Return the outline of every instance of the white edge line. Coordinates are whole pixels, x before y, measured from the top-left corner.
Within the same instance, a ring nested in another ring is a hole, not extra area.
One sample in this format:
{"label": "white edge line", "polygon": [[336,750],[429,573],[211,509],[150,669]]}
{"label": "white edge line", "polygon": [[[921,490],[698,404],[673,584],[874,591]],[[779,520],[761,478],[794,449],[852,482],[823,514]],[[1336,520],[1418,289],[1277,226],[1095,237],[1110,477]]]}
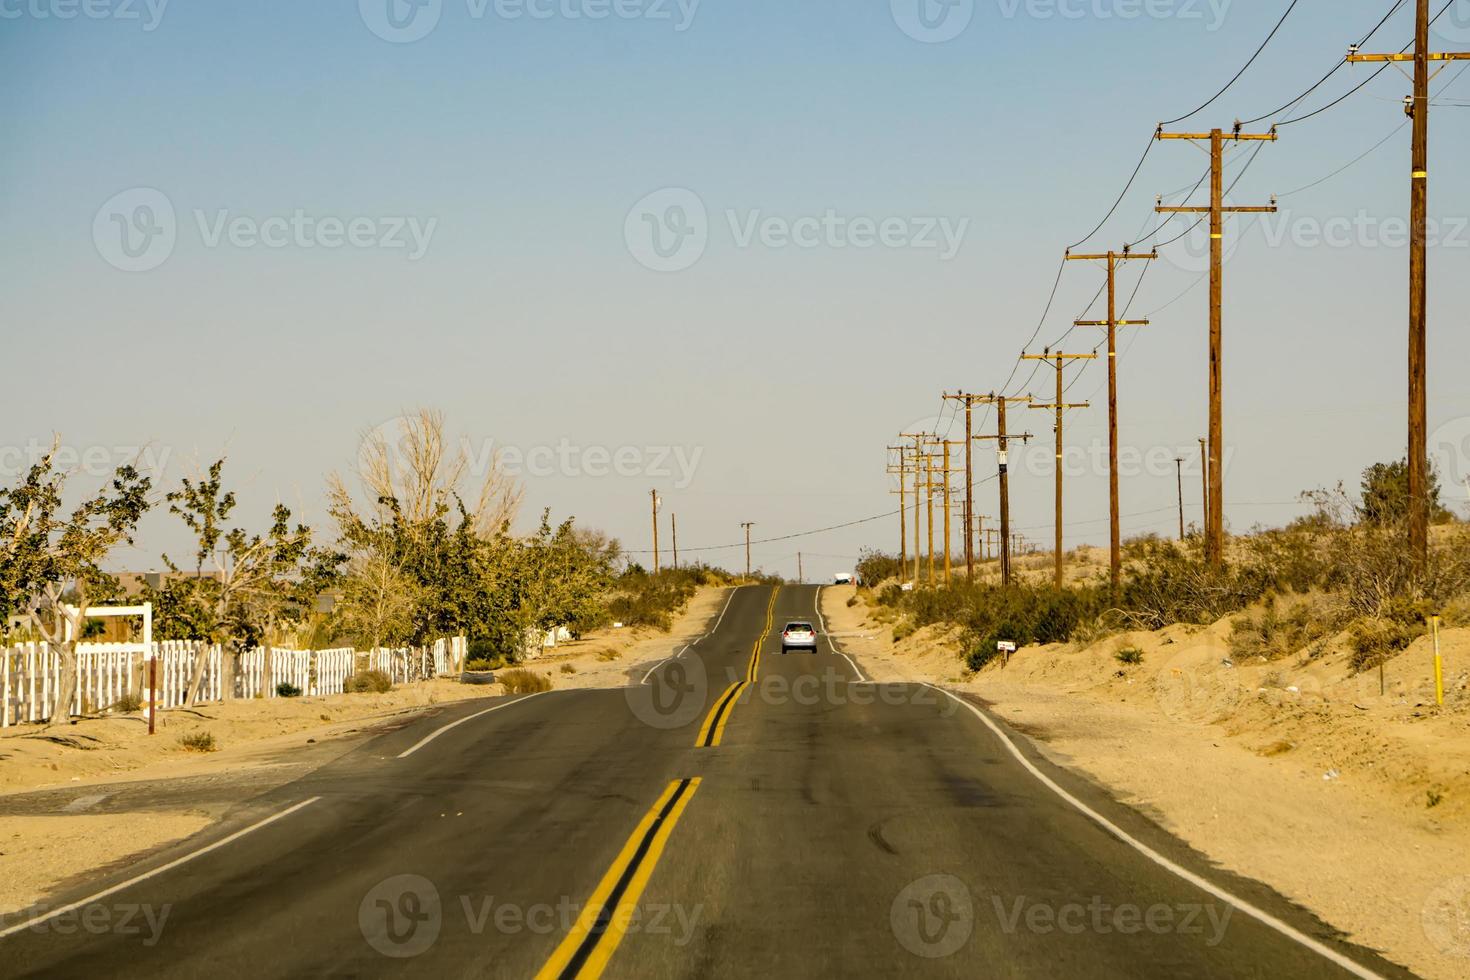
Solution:
{"label": "white edge line", "polygon": [[159,867],[133,877],[79,901],[49,911],[0,931],[0,940],[14,934],[96,902],[125,889],[162,874],[218,849],[226,846],[253,832],[287,817],[319,801],[322,797],[312,797],[274,814],[203,847]]}
{"label": "white edge line", "polygon": [[869,683],[869,680],[855,661],[845,652],[839,649],[828,630],[820,609],[821,594],[825,586],[818,586],[814,606],[817,617],[822,627],[822,632],[828,639],[829,647],[833,652],[846,659],[856,673],[858,683]]}
{"label": "white edge line", "polygon": [[426,736],[413,746],[399,754],[396,758],[403,759],[413,754],[442,735],[455,728],[488,714],[525,701],[538,696],[543,692],[536,692],[517,699],[494,706],[445,725]]}
{"label": "white edge line", "polygon": [[1380,975],[1250,903],[1237,897],[1202,877],[1182,867],[1136,839],[1066,791],[1028,760],[999,726],[975,705],[945,689],[929,684],[925,684],[965,706],[990,729],[1029,773],[1063,800],[1109,833],[1157,865],[1228,904],[1364,980],[1385,980]]}
{"label": "white edge line", "polygon": [[676,654],[658,662],[645,675],[639,684],[647,684],[653,674],[672,660],[678,658],[702,640],[717,631],[735,595],[743,586],[734,586],[730,591],[725,604],[713,627],[708,631],[692,641]]}

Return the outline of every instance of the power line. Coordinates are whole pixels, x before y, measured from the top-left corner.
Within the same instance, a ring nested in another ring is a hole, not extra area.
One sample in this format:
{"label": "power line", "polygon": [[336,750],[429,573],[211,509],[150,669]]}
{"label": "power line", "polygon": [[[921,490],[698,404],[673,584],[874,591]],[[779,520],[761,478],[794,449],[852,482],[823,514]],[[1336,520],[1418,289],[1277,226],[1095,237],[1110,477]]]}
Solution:
{"label": "power line", "polygon": [[[1324,84],[1346,65],[1346,61],[1339,59],[1334,64],[1330,71],[1298,96],[1277,109],[1252,119],[1243,121],[1241,126],[1248,126],[1289,111]],[[1368,32],[1356,46],[1360,47],[1373,37],[1403,5],[1407,0],[1398,0],[1373,29]]]}
{"label": "power line", "polygon": [[1207,101],[1194,110],[1182,116],[1160,123],[1161,127],[1174,125],[1187,119],[1197,114],[1215,102],[1229,90],[1244,74],[1259,57],[1274,38],[1294,10],[1298,7],[1299,0],[1292,0],[1287,9],[1265,40],[1245,64],[1226,85]]}

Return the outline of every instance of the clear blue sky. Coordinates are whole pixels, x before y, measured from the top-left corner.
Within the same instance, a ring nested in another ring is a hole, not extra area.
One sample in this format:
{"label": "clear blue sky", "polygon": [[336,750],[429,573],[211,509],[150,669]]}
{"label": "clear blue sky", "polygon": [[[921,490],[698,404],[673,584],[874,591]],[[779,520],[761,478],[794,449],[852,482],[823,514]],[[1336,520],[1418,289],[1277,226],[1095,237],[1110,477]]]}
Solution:
{"label": "clear blue sky", "polygon": [[[151,443],[167,452],[171,484],[192,462],[226,452],[257,524],[277,495],[322,523],[322,480],[355,458],[359,433],[420,404],[444,409],[456,433],[511,446],[681,447],[702,452],[695,478],[555,474],[527,479],[527,515],[547,506],[647,548],[647,490],[657,484],[678,516],[685,547],[779,535],[882,513],[894,505],[882,449],[900,429],[934,416],[940,389],[1000,387],[1036,325],[1065,247],[1093,228],[1121,189],[1157,121],[1187,112],[1212,94],[1246,61],[1286,8],[1285,0],[1153,0],[1162,17],[1126,17],[1138,0],[974,0],[968,26],[944,43],[921,43],[899,27],[915,24],[903,1],[563,0],[526,8],[476,0],[431,2],[395,44],[383,1],[146,4],[104,1],[70,20],[68,0],[0,0],[0,309],[6,326],[0,447],[23,447],[56,431],[77,449]],[[1407,211],[1408,130],[1321,186],[1283,199],[1284,217],[1243,236],[1227,268],[1228,518],[1233,528],[1284,521],[1299,490],[1350,478],[1404,448],[1406,248],[1378,240]],[[1120,363],[1124,444],[1168,457],[1204,433],[1206,296],[1196,257],[1159,261],[1139,288],[1132,314],[1154,313]],[[1457,104],[1435,109],[1431,209],[1449,239],[1431,253],[1431,429],[1470,416],[1470,113]],[[1324,73],[1390,6],[1390,0],[1304,0],[1241,82],[1189,126],[1227,125],[1275,109]],[[1281,131],[1232,195],[1246,205],[1315,182],[1374,146],[1402,123],[1406,80],[1391,69],[1337,110]],[[897,220],[909,234],[934,218],[966,231],[953,255],[818,237],[815,248],[740,243],[751,216]],[[658,273],[639,261],[625,231],[638,201],[667,187],[691,190],[707,211],[708,248],[690,269]],[[371,221],[370,238],[391,237],[399,218],[433,224],[421,256],[410,248],[279,248],[214,235],[220,218],[267,225],[267,218]],[[1154,195],[1195,184],[1206,158],[1189,143],[1156,147],[1115,218],[1089,245],[1114,248],[1148,229]],[[160,193],[175,212],[172,251],[149,271],[128,271],[106,204],[137,187]],[[756,549],[767,568],[793,573],[795,551],[813,574],[843,567],[863,544],[897,547],[895,521]],[[1071,540],[1105,540],[1106,472],[1090,465],[1069,483]],[[1172,472],[1125,481],[1125,531],[1168,530]],[[1090,267],[1068,268],[1036,346],[1058,338],[1101,283]],[[1095,407],[1069,416],[1068,442],[1083,446],[1106,438],[1101,362],[1068,395]],[[1052,483],[1044,474],[1017,475],[1017,524],[1048,538]],[[181,538],[165,516],[153,518],[131,566],[153,567]],[[1309,243],[1322,222],[1355,221],[1344,248]],[[1394,51],[1411,38],[1402,10],[1369,46]],[[1304,108],[1335,99],[1365,70],[1341,70]],[[1453,22],[1435,40],[1443,48],[1470,48],[1470,21]],[[1050,423],[1039,411],[1024,423],[1049,455]],[[1445,92],[1445,102],[1470,100],[1470,80]],[[1072,335],[1067,346],[1090,351],[1097,337]],[[1199,519],[1197,484],[1189,485],[1190,519]]]}

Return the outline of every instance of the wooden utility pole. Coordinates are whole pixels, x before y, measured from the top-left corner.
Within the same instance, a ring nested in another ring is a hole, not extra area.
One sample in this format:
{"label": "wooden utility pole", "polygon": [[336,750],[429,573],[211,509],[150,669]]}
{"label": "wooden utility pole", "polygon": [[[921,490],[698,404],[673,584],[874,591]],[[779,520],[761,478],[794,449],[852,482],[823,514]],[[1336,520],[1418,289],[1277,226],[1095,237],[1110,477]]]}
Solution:
{"label": "wooden utility pole", "polygon": [[1112,584],[1115,590],[1121,582],[1121,536],[1118,469],[1119,437],[1117,403],[1117,328],[1121,326],[1148,326],[1149,320],[1119,320],[1117,313],[1116,269],[1119,262],[1131,260],[1152,260],[1158,257],[1157,252],[1134,254],[1126,246],[1122,252],[1082,255],[1066,254],[1066,259],[1073,261],[1106,261],[1108,318],[1100,321],[1075,321],[1076,326],[1107,327],[1109,411],[1110,478],[1110,564]]}
{"label": "wooden utility pole", "polygon": [[754,522],[743,522],[741,525],[744,530],[745,536],[745,544],[746,562],[745,577],[749,579],[751,572],[751,540],[750,536],[751,528],[755,526]]}
{"label": "wooden utility pole", "polygon": [[1023,359],[1038,360],[1054,364],[1056,375],[1056,399],[1054,403],[1031,403],[1031,409],[1055,410],[1054,428],[1056,441],[1055,452],[1055,585],[1060,590],[1064,584],[1063,462],[1064,450],[1063,434],[1064,414],[1067,409],[1085,409],[1091,406],[1087,403],[1065,404],[1063,377],[1066,362],[1073,360],[1096,360],[1097,354],[1078,354],[1054,353],[1049,351],[1041,355],[1023,355]]}
{"label": "wooden utility pole", "polygon": [[911,439],[915,442],[912,448],[914,464],[914,496],[915,502],[913,523],[914,541],[914,563],[913,581],[916,586],[921,577],[920,520],[923,509],[920,505],[921,499],[921,480],[924,470],[923,462],[925,445],[931,443],[934,437],[929,433],[900,433],[900,438]]}
{"label": "wooden utility pole", "polygon": [[983,522],[987,520],[995,519],[990,515],[983,515],[975,514],[977,529],[978,542],[981,548],[981,557],[985,560],[989,559],[988,540]]}
{"label": "wooden utility pole", "polygon": [[650,490],[651,497],[652,517],[653,551],[653,571],[656,576],[660,571],[658,514],[660,507],[660,501],[657,490]]}
{"label": "wooden utility pole", "polygon": [[798,551],[797,555],[798,561],[798,584],[804,584],[804,577],[802,553]]}
{"label": "wooden utility pole", "polygon": [[1409,276],[1409,381],[1408,385],[1409,423],[1407,456],[1409,509],[1408,533],[1411,556],[1421,576],[1427,567],[1429,512],[1427,458],[1427,241],[1430,62],[1470,60],[1470,52],[1450,53],[1429,51],[1431,17],[1429,0],[1417,0],[1416,29],[1413,54],[1360,54],[1354,46],[1347,57],[1349,63],[1413,61],[1413,96],[1405,102],[1405,110],[1413,122],[1411,173]]}
{"label": "wooden utility pole", "polygon": [[1179,538],[1182,543],[1185,539],[1185,527],[1184,508],[1182,484],[1182,465],[1184,461],[1184,457],[1176,457],[1176,476],[1178,489]]}
{"label": "wooden utility pole", "polygon": [[1224,203],[1224,145],[1226,141],[1243,142],[1277,141],[1276,131],[1257,135],[1242,133],[1238,123],[1230,134],[1217,127],[1208,133],[1164,133],[1161,127],[1155,137],[1160,140],[1187,140],[1208,143],[1211,162],[1211,199],[1208,207],[1157,205],[1156,212],[1163,214],[1208,214],[1210,222],[1209,369],[1209,449],[1208,482],[1210,489],[1209,509],[1205,517],[1205,549],[1207,561],[1215,568],[1221,568],[1224,559],[1223,506],[1223,463],[1222,352],[1224,233],[1224,214],[1276,213],[1276,202],[1266,207],[1226,207]]}
{"label": "wooden utility pole", "polygon": [[1003,396],[988,395],[976,401],[996,406],[997,412],[997,433],[993,435],[979,435],[972,437],[977,440],[994,440],[997,445],[1000,509],[1000,549],[1002,584],[1008,586],[1011,582],[1011,552],[1008,469],[1008,444],[1011,439],[1020,439],[1024,444],[1032,438],[1031,434],[1009,435],[1007,429],[1007,407],[1008,403],[1029,404],[1032,400],[1030,396],[1008,398]]}
{"label": "wooden utility pole", "polygon": [[953,395],[946,393],[943,399],[961,402],[964,406],[965,420],[965,488],[964,507],[962,520],[965,528],[965,556],[967,577],[974,579],[974,510],[973,495],[974,477],[972,449],[973,445],[973,422],[972,415],[973,407],[980,396],[960,392]]}
{"label": "wooden utility pole", "polygon": [[677,513],[671,513],[671,530],[672,536],[673,568],[677,571],[679,567],[679,563],[677,541]]}
{"label": "wooden utility pole", "polygon": [[896,471],[890,463],[886,469],[889,474],[897,474],[899,478],[897,492],[900,497],[900,528],[901,578],[907,576],[907,466],[909,447],[901,446],[889,446],[888,451],[899,453],[899,464]]}
{"label": "wooden utility pole", "polygon": [[927,583],[932,586],[935,582],[934,503],[934,468],[935,454],[927,451],[924,456],[926,476],[925,485],[926,521],[928,541],[927,552]]}
{"label": "wooden utility pole", "polygon": [[952,490],[951,477],[952,472],[951,447],[963,445],[968,448],[970,440],[962,441],[954,440],[943,440],[943,475],[942,488],[944,512],[944,535],[943,558],[944,582],[947,585],[951,584],[952,570],[952,559],[951,552],[952,532],[951,521],[952,509],[951,494]]}
{"label": "wooden utility pole", "polygon": [[1204,536],[1204,528],[1210,512],[1210,492],[1208,476],[1209,466],[1206,438],[1199,439],[1201,465],[1203,513],[1201,524],[1201,535]]}

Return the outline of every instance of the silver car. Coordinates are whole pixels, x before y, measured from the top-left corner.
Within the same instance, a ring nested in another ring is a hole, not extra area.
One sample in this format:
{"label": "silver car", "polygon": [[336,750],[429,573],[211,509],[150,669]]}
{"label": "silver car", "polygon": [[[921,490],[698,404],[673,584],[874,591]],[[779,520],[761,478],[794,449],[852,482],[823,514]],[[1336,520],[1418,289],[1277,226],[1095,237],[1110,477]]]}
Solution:
{"label": "silver car", "polygon": [[817,634],[811,623],[802,621],[794,621],[787,624],[782,633],[782,642],[781,653],[785,654],[792,650],[807,650],[816,654]]}

